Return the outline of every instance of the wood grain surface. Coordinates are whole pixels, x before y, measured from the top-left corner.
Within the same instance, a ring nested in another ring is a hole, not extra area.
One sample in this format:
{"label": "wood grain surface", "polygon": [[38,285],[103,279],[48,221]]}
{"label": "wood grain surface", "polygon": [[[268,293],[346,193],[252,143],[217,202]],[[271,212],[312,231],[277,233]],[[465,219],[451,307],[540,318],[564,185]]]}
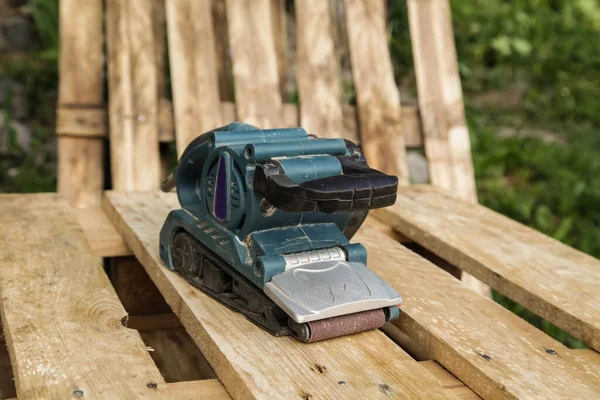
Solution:
{"label": "wood grain surface", "polygon": [[[419,104],[430,183],[445,189],[457,197],[476,203],[477,199],[469,135],[464,113],[462,92],[452,26],[450,6],[448,0],[408,0],[409,21]],[[462,280],[465,284],[480,294],[491,298],[491,289],[468,273],[463,273]]]}
{"label": "wood grain surface", "polygon": [[131,251],[123,240],[122,236],[107,217],[105,212],[99,207],[93,208],[89,208],[74,209],[73,211],[79,223],[92,250],[100,257],[116,257],[130,255]]}
{"label": "wood grain surface", "polygon": [[393,70],[387,42],[384,0],[345,0],[346,26],[347,26],[353,78],[356,97],[362,149],[371,167],[399,176],[400,183],[408,184],[409,178],[404,137],[402,130],[402,115],[400,111],[400,96],[394,80]]}
{"label": "wood grain surface", "polygon": [[308,345],[288,337],[276,338],[251,323],[238,313],[234,313],[188,284],[180,275],[165,268],[158,256],[158,234],[168,212],[178,206],[175,194],[129,193],[107,192],[104,205],[110,217],[116,224],[135,254],[209,362],[233,398],[370,398],[446,398],[444,391],[434,377],[378,330]]}
{"label": "wood grain surface", "polygon": [[424,367],[433,375],[437,378],[444,389],[452,396],[459,399],[470,400],[477,400],[482,398],[476,394],[463,383],[438,363],[435,361],[423,361],[419,364]]}
{"label": "wood grain surface", "polygon": [[300,100],[300,124],[307,131],[320,137],[329,138],[344,137],[340,67],[337,60],[334,46],[333,31],[328,1],[311,2],[304,0],[296,0],[295,4],[296,22],[297,74],[297,81]]}
{"label": "wood grain surface", "polygon": [[423,124],[425,147],[431,182],[450,191],[459,197],[473,202],[477,201],[469,137],[464,114],[464,107],[453,33],[449,0],[408,0],[409,23],[418,93],[419,107]]}
{"label": "wood grain surface", "polygon": [[167,0],[166,4],[170,62],[173,91],[177,153],[180,157],[189,142],[201,134],[223,125],[224,121],[221,114],[217,60],[212,14],[211,0]]}
{"label": "wood grain surface", "polygon": [[[103,110],[103,47],[102,0],[61,0],[60,9],[60,40],[61,50],[59,58],[60,79],[58,93],[58,109],[63,111],[58,115],[65,117],[65,113],[73,115],[79,108],[99,110]],[[58,191],[75,207],[100,206],[104,181],[104,144],[101,138],[78,137],[82,132],[80,125],[65,122],[64,117],[57,120],[57,129],[61,134],[58,140]]]}
{"label": "wood grain surface", "polygon": [[31,195],[0,195],[0,311],[5,338],[12,363],[18,398],[22,399],[87,397],[121,399],[145,397],[153,398],[156,391],[150,384],[162,385],[164,381],[150,357],[138,333],[123,326],[122,322],[127,315],[116,295],[96,255],[92,252],[76,219],[67,203],[55,194],[35,194]]}
{"label": "wood grain surface", "polygon": [[128,191],[158,189],[160,182],[161,173],[158,135],[158,84],[152,3],[144,0],[133,0],[127,1],[107,0],[106,7],[108,70],[110,139],[112,186],[116,190]]}
{"label": "wood grain surface", "polygon": [[270,0],[227,0],[227,12],[229,36],[229,42],[231,50],[237,115],[238,120],[263,128],[277,128],[281,127],[282,104],[277,56],[275,45]]}
{"label": "wood grain surface", "polygon": [[395,206],[377,211],[378,215],[402,233],[456,266],[472,274],[507,296],[582,340],[595,349],[600,349],[600,261],[484,207],[463,202],[439,191],[426,187],[413,186],[400,191]]}
{"label": "wood grain surface", "polygon": [[[479,295],[465,286],[458,280],[377,230],[368,219],[353,240],[361,243],[367,247],[369,259],[368,266],[400,293],[405,298],[400,318],[394,323],[412,339],[425,349],[427,353],[483,398],[501,399],[598,398],[600,394],[600,371],[578,357],[575,350],[570,350],[508,310],[489,299]],[[411,213],[422,215],[420,210],[414,208]]]}

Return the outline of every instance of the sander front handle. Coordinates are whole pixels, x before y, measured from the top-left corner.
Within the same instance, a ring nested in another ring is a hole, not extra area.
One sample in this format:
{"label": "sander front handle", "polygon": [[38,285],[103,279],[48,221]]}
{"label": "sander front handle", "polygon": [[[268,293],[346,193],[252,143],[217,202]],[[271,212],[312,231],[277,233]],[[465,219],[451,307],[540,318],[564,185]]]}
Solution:
{"label": "sander front handle", "polygon": [[292,181],[275,161],[269,160],[263,164],[257,166],[254,178],[254,189],[263,195],[268,202],[275,207],[287,212],[306,212],[319,211],[330,214],[344,212],[362,211],[389,206],[395,204],[398,182],[398,178],[370,168],[366,163],[358,162],[355,158],[348,156],[338,156],[342,167],[343,175],[329,177],[317,179],[298,184]]}

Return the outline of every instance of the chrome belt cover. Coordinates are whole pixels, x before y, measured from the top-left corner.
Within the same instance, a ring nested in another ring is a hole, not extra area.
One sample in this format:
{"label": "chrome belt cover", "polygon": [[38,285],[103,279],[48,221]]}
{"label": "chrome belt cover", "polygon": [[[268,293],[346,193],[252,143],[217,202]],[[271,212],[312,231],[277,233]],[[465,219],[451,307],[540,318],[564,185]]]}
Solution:
{"label": "chrome belt cover", "polygon": [[402,304],[402,299],[398,293],[362,263],[333,260],[329,261],[320,261],[310,264],[304,264],[274,276],[271,281],[265,284],[264,292],[296,322],[303,323],[358,312]]}

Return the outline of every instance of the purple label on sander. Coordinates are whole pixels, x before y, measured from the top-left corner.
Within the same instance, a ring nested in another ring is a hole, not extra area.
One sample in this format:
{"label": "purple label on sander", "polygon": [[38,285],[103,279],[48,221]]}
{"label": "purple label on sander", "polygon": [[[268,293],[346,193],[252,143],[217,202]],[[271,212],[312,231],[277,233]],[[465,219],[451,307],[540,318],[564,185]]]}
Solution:
{"label": "purple label on sander", "polygon": [[215,186],[215,194],[213,206],[213,213],[216,218],[222,221],[226,220],[228,215],[229,197],[230,184],[225,157],[223,154],[219,160],[219,162]]}

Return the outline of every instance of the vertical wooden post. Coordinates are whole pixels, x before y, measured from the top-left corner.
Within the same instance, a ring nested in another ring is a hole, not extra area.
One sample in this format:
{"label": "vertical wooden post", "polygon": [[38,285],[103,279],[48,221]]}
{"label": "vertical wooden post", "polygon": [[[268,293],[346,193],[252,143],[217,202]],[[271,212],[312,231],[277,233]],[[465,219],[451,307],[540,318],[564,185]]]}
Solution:
{"label": "vertical wooden post", "polygon": [[160,182],[160,164],[158,134],[158,101],[157,68],[154,41],[153,14],[152,4],[144,0],[130,0],[126,1],[108,0],[106,4],[107,8],[107,37],[109,92],[110,142],[113,189],[123,191],[146,190],[158,189]]}
{"label": "vertical wooden post", "polygon": [[[452,26],[450,6],[448,0],[408,0],[409,21],[417,84],[419,105],[424,135],[424,145],[427,158],[431,183],[446,189],[458,197],[476,204],[477,199],[469,136],[465,118],[462,92]],[[491,291],[489,287],[468,274],[463,273],[462,279],[465,284],[482,295],[491,297]]]}
{"label": "vertical wooden post", "polygon": [[402,131],[402,119],[399,93],[394,80],[393,70],[387,42],[385,11],[385,4],[383,0],[346,0],[345,4],[348,35],[353,77],[357,100],[357,108],[362,148],[367,160],[372,167],[398,176],[400,183],[407,184],[409,180],[404,137]]}
{"label": "vertical wooden post", "polygon": [[309,2],[302,0],[296,0],[297,72],[297,77],[300,100],[300,119],[302,127],[312,134],[322,137],[342,137],[344,133],[343,124],[342,99],[339,64],[336,56],[329,5],[327,1]]}
{"label": "vertical wooden post", "polygon": [[178,156],[182,154],[189,142],[202,133],[222,125],[222,120],[214,34],[213,27],[211,2],[207,0],[166,0],[167,25],[173,96],[177,150]]}
{"label": "vertical wooden post", "polygon": [[106,123],[106,113],[103,99],[102,0],[60,0],[60,31],[61,49],[59,63],[60,78],[58,100],[57,121],[58,147],[58,191],[75,207],[100,206],[104,183],[104,142],[103,137],[107,136]]}
{"label": "vertical wooden post", "polygon": [[419,105],[423,127],[425,149],[429,165],[429,172],[432,184],[445,188],[460,198],[477,203],[477,197],[470,148],[470,142],[464,114],[464,107],[452,26],[449,0],[408,0],[409,20],[417,84]]}
{"label": "vertical wooden post", "polygon": [[279,75],[274,39],[270,0],[227,0],[229,40],[231,46],[237,115],[240,120],[257,126],[261,128],[276,128],[282,126],[282,105]]}

